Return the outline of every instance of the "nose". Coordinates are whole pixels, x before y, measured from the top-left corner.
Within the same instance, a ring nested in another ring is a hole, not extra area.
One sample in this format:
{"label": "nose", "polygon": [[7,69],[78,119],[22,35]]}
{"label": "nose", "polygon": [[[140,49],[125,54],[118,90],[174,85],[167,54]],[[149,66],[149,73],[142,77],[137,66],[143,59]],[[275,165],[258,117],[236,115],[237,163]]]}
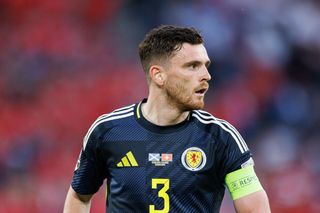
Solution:
{"label": "nose", "polygon": [[211,80],[211,76],[206,66],[205,68],[204,66],[201,79],[201,81],[205,80],[203,81],[210,81]]}

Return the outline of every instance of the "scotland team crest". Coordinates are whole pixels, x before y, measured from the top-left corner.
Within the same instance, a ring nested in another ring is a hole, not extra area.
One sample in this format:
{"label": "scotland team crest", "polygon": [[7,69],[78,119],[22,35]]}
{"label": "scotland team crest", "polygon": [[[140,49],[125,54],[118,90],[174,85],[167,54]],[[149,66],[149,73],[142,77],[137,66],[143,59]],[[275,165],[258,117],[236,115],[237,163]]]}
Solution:
{"label": "scotland team crest", "polygon": [[196,147],[193,147],[186,149],[183,153],[181,157],[181,161],[184,167],[189,170],[192,171],[198,171],[202,169],[205,166],[206,162],[206,156],[204,152],[200,148]]}

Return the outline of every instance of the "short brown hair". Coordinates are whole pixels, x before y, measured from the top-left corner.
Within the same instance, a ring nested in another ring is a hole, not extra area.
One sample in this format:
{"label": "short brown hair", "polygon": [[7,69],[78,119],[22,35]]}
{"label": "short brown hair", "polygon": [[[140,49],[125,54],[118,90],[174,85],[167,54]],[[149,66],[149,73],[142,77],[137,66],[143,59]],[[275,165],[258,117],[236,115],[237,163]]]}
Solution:
{"label": "short brown hair", "polygon": [[144,39],[139,45],[139,54],[142,66],[148,77],[148,71],[151,65],[150,63],[155,59],[160,58],[158,59],[168,58],[173,55],[175,51],[177,51],[181,49],[183,43],[198,44],[203,44],[203,39],[199,32],[195,29],[191,27],[182,27],[170,25],[162,25],[153,29],[146,35]]}

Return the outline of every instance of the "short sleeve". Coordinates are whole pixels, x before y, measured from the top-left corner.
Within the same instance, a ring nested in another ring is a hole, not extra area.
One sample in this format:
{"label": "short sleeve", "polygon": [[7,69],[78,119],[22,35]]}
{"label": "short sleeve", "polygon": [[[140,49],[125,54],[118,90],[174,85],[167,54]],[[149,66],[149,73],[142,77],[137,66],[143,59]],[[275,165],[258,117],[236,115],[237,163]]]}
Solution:
{"label": "short sleeve", "polygon": [[234,127],[229,124],[227,126],[226,122],[222,133],[218,139],[218,147],[216,155],[217,155],[217,160],[220,176],[223,181],[227,174],[241,168],[241,165],[244,165],[247,161],[251,159],[251,153],[247,145],[238,131]]}
{"label": "short sleeve", "polygon": [[100,143],[101,145],[98,128],[96,128],[90,135],[85,137],[84,142],[83,148],[82,148],[76,168],[74,172],[73,179],[71,185],[72,187],[77,193],[85,195],[89,194],[93,194],[97,192],[102,184],[105,178],[105,170],[103,160],[100,156],[101,151],[100,148]]}

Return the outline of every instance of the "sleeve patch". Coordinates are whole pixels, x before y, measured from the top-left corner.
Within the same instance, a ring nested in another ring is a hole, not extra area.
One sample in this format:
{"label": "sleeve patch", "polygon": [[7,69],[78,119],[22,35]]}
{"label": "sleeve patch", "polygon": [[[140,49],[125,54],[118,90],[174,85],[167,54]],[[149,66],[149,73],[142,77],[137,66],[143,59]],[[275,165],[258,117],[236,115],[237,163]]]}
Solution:
{"label": "sleeve patch", "polygon": [[226,175],[225,181],[231,196],[233,200],[235,200],[250,194],[257,191],[263,190],[263,189],[259,181],[259,180],[254,171],[253,166],[247,166],[245,167],[230,173]]}

